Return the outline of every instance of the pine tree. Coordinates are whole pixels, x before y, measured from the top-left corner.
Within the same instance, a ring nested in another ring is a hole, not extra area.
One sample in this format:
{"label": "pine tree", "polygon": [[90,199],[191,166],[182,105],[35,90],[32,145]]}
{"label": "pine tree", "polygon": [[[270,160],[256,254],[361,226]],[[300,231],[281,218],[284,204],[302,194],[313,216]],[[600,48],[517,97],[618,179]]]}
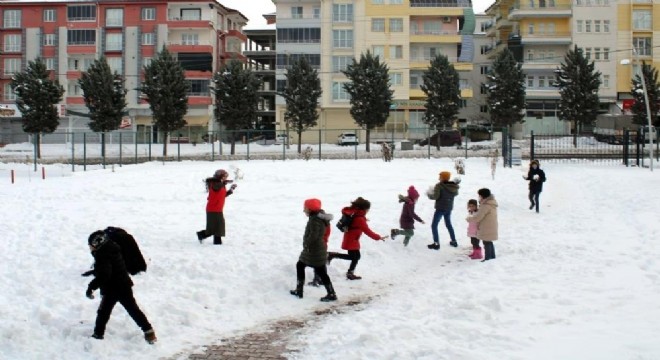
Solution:
{"label": "pine tree", "polygon": [[[423,119],[425,123],[439,131],[444,128],[453,126],[457,115],[459,111],[461,96],[460,98],[459,77],[458,73],[445,55],[437,55],[430,63],[429,68],[423,73],[423,83],[420,87],[427,97],[425,106],[426,110]],[[437,147],[440,148],[440,141],[437,141]]]}
{"label": "pine tree", "polygon": [[343,72],[350,81],[343,84],[344,88],[350,97],[351,108],[350,112],[354,120],[358,125],[366,130],[366,151],[370,153],[370,131],[376,127],[383,126],[387,120],[392,102],[393,92],[390,88],[389,79],[389,70],[386,64],[381,62],[379,56],[374,57],[368,50],[366,54],[362,54],[358,63],[354,58],[352,63]]}
{"label": "pine tree", "polygon": [[215,74],[213,79],[216,105],[215,114],[216,121],[226,129],[231,131],[231,155],[235,153],[236,130],[249,129],[253,129],[257,118],[256,110],[258,103],[258,96],[257,92],[261,84],[261,80],[249,69],[244,68],[243,63],[237,60],[232,60],[219,71]]}
{"label": "pine tree", "polygon": [[[650,112],[652,115],[652,124],[655,126],[658,120],[658,111],[660,111],[660,85],[658,82],[658,70],[654,67],[643,62],[642,65],[642,74],[643,74],[647,90],[647,95],[649,99],[649,104]],[[633,119],[633,123],[640,125],[648,125],[648,120],[646,108],[646,101],[644,95],[640,74],[636,74],[632,81],[631,94],[635,100],[631,110],[634,114]]]}
{"label": "pine tree", "polygon": [[37,152],[37,158],[41,158],[40,143],[40,139],[41,133],[53,133],[59,125],[59,120],[56,105],[62,100],[63,96],[64,90],[57,80],[50,80],[50,74],[41,58],[38,58],[34,61],[30,61],[25,71],[20,72],[15,74],[10,83],[11,88],[16,95],[16,104],[19,110],[22,114],[23,126],[24,131],[35,135],[35,141]]}
{"label": "pine tree", "polygon": [[487,97],[487,102],[492,123],[497,126],[506,127],[522,122],[524,117],[525,99],[525,75],[522,70],[522,63],[517,63],[509,49],[505,49],[499,53],[492,66],[487,76],[488,82],[486,83]]}
{"label": "pine tree", "polygon": [[573,50],[568,51],[559,69],[555,70],[557,77],[556,85],[559,89],[560,97],[558,118],[561,120],[573,122],[574,138],[574,146],[577,146],[577,136],[582,126],[591,124],[595,121],[598,114],[599,107],[599,103],[598,91],[601,83],[600,79],[601,73],[595,70],[595,65],[593,61],[590,62],[584,55],[583,50],[576,45]]}
{"label": "pine tree", "polygon": [[108,64],[105,57],[102,57],[94,61],[87,71],[82,73],[79,84],[83,93],[83,97],[90,114],[90,119],[89,126],[92,131],[101,133],[102,151],[102,156],[105,156],[105,132],[113,131],[119,128],[124,111],[127,104],[125,98],[127,92],[125,88],[124,79],[116,72],[113,73]]}
{"label": "pine tree", "polygon": [[318,101],[322,93],[319,76],[316,70],[311,67],[306,57],[302,56],[296,61],[292,65],[287,71],[286,78],[287,82],[283,93],[286,103],[286,110],[284,117],[288,128],[293,128],[298,136],[298,153],[301,153],[301,144],[302,132],[309,128],[316,126],[319,115],[317,109],[318,105]]}
{"label": "pine tree", "polygon": [[184,118],[188,108],[188,95],[190,84],[186,81],[184,71],[180,63],[174,59],[164,46],[156,58],[153,59],[151,63],[144,68],[145,78],[142,86],[139,90],[144,94],[146,101],[149,103],[153,118],[153,123],[159,131],[163,132],[164,136],[163,156],[167,156],[167,146],[170,132],[184,127],[187,123]]}

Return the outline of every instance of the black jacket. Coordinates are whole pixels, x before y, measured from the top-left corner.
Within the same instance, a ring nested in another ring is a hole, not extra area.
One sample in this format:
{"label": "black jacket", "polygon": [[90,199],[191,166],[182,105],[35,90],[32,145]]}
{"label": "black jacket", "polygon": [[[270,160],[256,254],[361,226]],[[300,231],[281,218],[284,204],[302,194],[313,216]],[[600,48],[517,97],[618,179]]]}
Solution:
{"label": "black jacket", "polygon": [[127,270],[118,245],[112,241],[107,241],[98,250],[91,252],[95,259],[94,270],[94,274],[95,278],[91,281],[88,287],[93,290],[100,289],[102,294],[117,293],[130,289],[133,283]]}
{"label": "black jacket", "polygon": [[[537,193],[542,192],[543,184],[546,180],[544,171],[537,167],[536,169],[530,167],[528,174],[526,178],[529,182],[529,188],[530,192]],[[538,180],[535,180],[533,176],[538,175]]]}

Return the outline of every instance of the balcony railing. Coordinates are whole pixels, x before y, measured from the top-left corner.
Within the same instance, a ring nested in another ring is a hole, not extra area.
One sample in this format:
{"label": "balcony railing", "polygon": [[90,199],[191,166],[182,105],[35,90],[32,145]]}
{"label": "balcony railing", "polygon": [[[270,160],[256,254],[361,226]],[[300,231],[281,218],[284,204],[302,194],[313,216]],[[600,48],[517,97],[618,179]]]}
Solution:
{"label": "balcony railing", "polygon": [[410,7],[472,7],[472,4],[470,0],[410,0]]}
{"label": "balcony railing", "polygon": [[514,10],[538,10],[542,11],[549,10],[572,10],[572,4],[552,4],[548,3],[544,4],[526,4],[514,3],[514,5],[509,8],[509,14]]}
{"label": "balcony railing", "polygon": [[458,31],[442,30],[412,30],[410,31],[411,35],[458,35],[459,33]]}
{"label": "balcony railing", "polygon": [[211,43],[208,41],[203,41],[193,40],[185,41],[181,40],[183,41],[170,41],[169,40],[168,45],[182,46],[211,46]]}

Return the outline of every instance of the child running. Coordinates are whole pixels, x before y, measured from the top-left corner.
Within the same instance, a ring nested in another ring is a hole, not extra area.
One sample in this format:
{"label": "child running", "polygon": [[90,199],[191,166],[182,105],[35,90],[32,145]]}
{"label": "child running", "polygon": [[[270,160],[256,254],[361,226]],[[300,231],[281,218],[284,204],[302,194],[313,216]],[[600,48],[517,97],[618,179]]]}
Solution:
{"label": "child running", "polygon": [[419,193],[412,184],[407,191],[408,196],[399,195],[399,202],[403,203],[400,219],[400,229],[391,229],[391,238],[393,239],[398,235],[404,235],[405,237],[403,243],[406,247],[414,234],[414,222],[417,221],[425,225],[425,223],[415,212],[415,205],[419,197]]}
{"label": "child running", "polygon": [[206,190],[209,194],[207,198],[206,213],[206,229],[197,232],[197,238],[201,244],[206,237],[213,236],[213,243],[216,245],[222,245],[222,236],[225,236],[225,221],[223,211],[226,197],[232,194],[237,185],[233,184],[228,191],[225,186],[233,181],[228,179],[229,174],[224,169],[220,169],[215,172],[213,177],[205,179]]}

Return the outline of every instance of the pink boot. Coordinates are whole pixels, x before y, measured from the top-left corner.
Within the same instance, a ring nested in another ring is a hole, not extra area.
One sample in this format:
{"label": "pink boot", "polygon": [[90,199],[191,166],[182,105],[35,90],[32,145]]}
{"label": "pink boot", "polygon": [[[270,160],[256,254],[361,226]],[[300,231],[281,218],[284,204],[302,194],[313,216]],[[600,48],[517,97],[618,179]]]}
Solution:
{"label": "pink boot", "polygon": [[482,250],[481,248],[477,248],[476,250],[475,248],[473,254],[469,257],[472,259],[482,259]]}
{"label": "pink boot", "polygon": [[476,249],[477,248],[473,248],[473,251],[468,255],[467,256],[471,258],[473,257],[471,256],[474,256]]}

